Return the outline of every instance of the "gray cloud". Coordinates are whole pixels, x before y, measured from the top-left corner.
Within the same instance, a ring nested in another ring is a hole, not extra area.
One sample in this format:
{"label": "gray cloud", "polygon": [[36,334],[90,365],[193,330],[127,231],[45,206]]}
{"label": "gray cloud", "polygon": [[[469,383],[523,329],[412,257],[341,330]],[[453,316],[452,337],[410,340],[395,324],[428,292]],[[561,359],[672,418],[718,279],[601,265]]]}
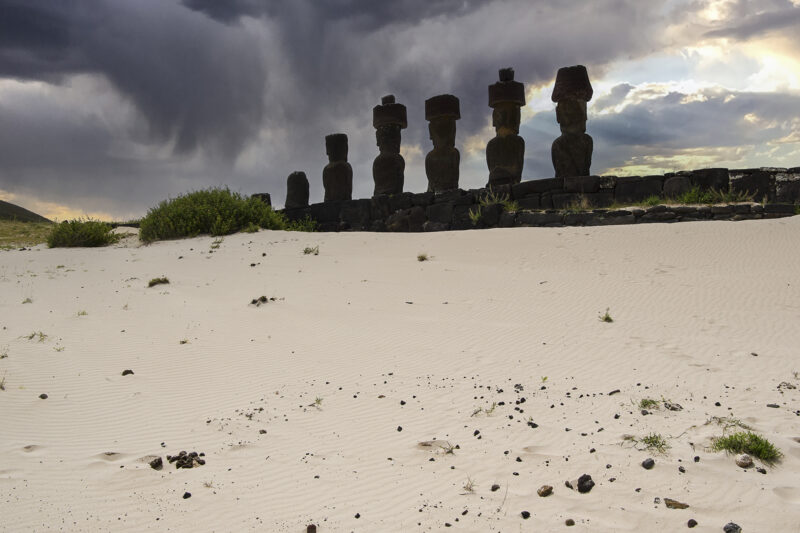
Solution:
{"label": "gray cloud", "polygon": [[797,28],[800,23],[800,6],[795,5],[789,0],[772,0],[765,2],[747,2],[740,0],[730,6],[723,27],[706,32],[704,36],[712,38],[733,38],[739,40],[746,40],[753,37],[776,31],[789,30],[789,36],[797,38]]}

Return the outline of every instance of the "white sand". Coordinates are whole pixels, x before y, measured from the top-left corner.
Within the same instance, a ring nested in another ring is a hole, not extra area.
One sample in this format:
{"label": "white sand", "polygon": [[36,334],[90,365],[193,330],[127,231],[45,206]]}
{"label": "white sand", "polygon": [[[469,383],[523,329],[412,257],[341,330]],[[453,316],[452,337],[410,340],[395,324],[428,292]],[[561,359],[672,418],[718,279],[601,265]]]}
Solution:
{"label": "white sand", "polygon": [[[213,255],[210,237],[99,249],[66,249],[0,252],[0,352],[5,391],[0,391],[0,531],[302,531],[313,522],[323,531],[442,531],[449,522],[456,531],[558,531],[569,517],[577,523],[570,531],[680,531],[691,517],[700,523],[694,531],[719,531],[731,520],[748,532],[800,532],[800,390],[777,389],[781,382],[800,383],[800,275],[800,217],[766,221],[680,223],[591,228],[525,228],[428,234],[306,233],[263,232],[228,236]],[[735,466],[734,458],[707,448],[723,428],[706,422],[713,416],[739,418],[778,446],[785,458],[765,475]],[[182,450],[204,452],[208,464],[192,469],[150,469],[146,460]],[[661,433],[672,446],[665,455],[636,449],[623,435],[643,436]],[[680,403],[683,411],[658,410],[645,417],[634,404],[647,397]],[[589,473],[597,484],[588,495],[570,491],[563,483]],[[453,454],[417,443],[434,439],[459,446]],[[691,505],[686,510],[671,510],[653,500],[668,497]],[[535,492],[543,483],[554,486],[554,495],[541,499]],[[165,274],[171,284],[146,288],[149,279]],[[248,302],[262,295],[279,299],[257,308]],[[608,307],[614,323],[602,323],[597,316]],[[302,254],[303,248],[319,244],[319,256]],[[48,336],[42,342],[24,337],[39,330]],[[503,401],[490,415],[472,412]],[[649,456],[657,461],[652,471],[639,466]],[[464,491],[470,478],[475,492]]]}

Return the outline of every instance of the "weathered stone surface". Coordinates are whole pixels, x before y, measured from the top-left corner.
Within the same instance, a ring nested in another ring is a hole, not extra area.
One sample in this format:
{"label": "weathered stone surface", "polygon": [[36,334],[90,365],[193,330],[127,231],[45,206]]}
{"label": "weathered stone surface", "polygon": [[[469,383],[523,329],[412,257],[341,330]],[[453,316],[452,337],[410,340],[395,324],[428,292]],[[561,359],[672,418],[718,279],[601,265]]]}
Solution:
{"label": "weathered stone surface", "polygon": [[307,216],[311,217],[311,214],[308,208],[297,208],[295,209],[284,209],[283,212],[289,220],[295,221],[296,220],[302,220]]}
{"label": "weathered stone surface", "polygon": [[351,165],[347,162],[348,150],[348,142],[347,135],[339,133],[326,136],[326,150],[330,162],[323,168],[323,184],[325,191],[324,202],[340,202],[352,199],[352,186],[353,174]]}
{"label": "weathered stone surface", "polygon": [[789,215],[793,215],[796,207],[792,204],[775,204],[767,204],[763,206],[764,213],[780,213]]}
{"label": "weathered stone surface", "polygon": [[433,192],[426,192],[422,193],[411,194],[412,205],[417,206],[421,206],[425,207],[433,203],[435,195]]}
{"label": "weathered stone surface", "polygon": [[498,204],[492,204],[484,206],[480,206],[480,215],[481,213],[480,222],[482,227],[492,227],[498,224],[500,216],[503,211],[502,205]]}
{"label": "weathered stone surface", "polygon": [[769,201],[775,201],[775,189],[774,178],[769,172],[759,169],[730,170],[730,188],[731,192],[752,195],[754,201],[760,202],[765,198]]}
{"label": "weathered stone surface", "polygon": [[538,194],[533,196],[528,196],[524,198],[515,201],[521,210],[535,210],[541,208],[540,196]]}
{"label": "weathered stone surface", "polygon": [[349,225],[350,229],[359,230],[363,230],[369,228],[371,219],[371,201],[367,198],[345,202],[341,205],[340,216],[340,221],[345,222]]}
{"label": "weathered stone surface", "polygon": [[525,181],[515,185],[512,188],[514,199],[520,199],[532,195],[538,195],[542,193],[560,190],[563,190],[564,184],[564,178],[547,178],[549,179],[544,179]]}
{"label": "weathered stone surface", "polygon": [[791,203],[800,204],[800,172],[795,173],[787,173],[776,176],[776,180],[775,184],[776,188],[776,201],[780,203]]}
{"label": "weathered stone surface", "polygon": [[458,205],[453,207],[453,216],[451,224],[451,229],[456,230],[463,230],[475,228],[469,215],[470,211],[474,212],[477,208],[477,206],[467,205]]}
{"label": "weathered stone surface", "polygon": [[570,193],[594,193],[599,191],[600,187],[600,176],[564,176],[564,183],[563,187],[565,192]]}
{"label": "weathered stone surface", "polygon": [[591,491],[595,484],[590,475],[584,474],[579,477],[577,483],[577,489],[579,493],[587,493]]}
{"label": "weathered stone surface", "polygon": [[740,533],[742,532],[742,528],[737,524],[732,522],[728,522],[723,528],[724,533]]}
{"label": "weathered stone surface", "polygon": [[670,498],[664,498],[664,502],[667,508],[672,509],[685,509],[689,507],[689,505]]}
{"label": "weathered stone surface", "polygon": [[376,139],[380,153],[373,162],[374,195],[389,194],[400,194],[403,190],[405,161],[400,154],[401,136],[401,129],[407,128],[406,106],[396,103],[393,94],[383,97],[381,104],[373,108],[373,125],[376,130]]}
{"label": "weathered stone surface", "polygon": [[503,228],[514,227],[516,224],[516,212],[511,212],[505,211],[501,213],[498,223],[498,226]]}
{"label": "weathered stone surface", "polygon": [[537,494],[541,497],[545,497],[550,496],[553,492],[553,487],[549,485],[543,485],[537,490]]}
{"label": "weathered stone surface", "polygon": [[514,70],[509,68],[500,70],[500,80],[494,84],[489,86],[489,105],[493,110],[493,126],[496,131],[496,136],[487,144],[486,151],[487,164],[489,171],[489,178],[487,186],[493,186],[520,183],[524,161],[525,144],[523,138],[518,135],[520,122],[520,107],[525,105],[525,96],[523,84],[514,80]]}
{"label": "weathered stone surface", "polygon": [[658,196],[662,194],[663,181],[663,177],[659,176],[646,176],[644,177],[622,177],[618,178],[615,190],[615,198],[617,202],[640,202],[654,195]]}
{"label": "weathered stone surface", "polygon": [[295,209],[309,206],[309,183],[305,173],[300,171],[295,171],[290,174],[287,179],[287,194],[285,204],[285,209]]}
{"label": "weathered stone surface", "polygon": [[389,196],[389,205],[391,210],[394,211],[401,209],[407,209],[412,207],[416,205],[413,200],[413,194],[408,192],[404,193]]}
{"label": "weathered stone surface", "polygon": [[[689,176],[692,186],[696,186],[703,190],[708,190],[727,191],[729,188],[729,173],[727,168],[709,168],[690,171],[685,173]],[[679,175],[684,174],[682,171]]]}
{"label": "weathered stone surface", "polygon": [[552,206],[547,206],[556,209],[565,209],[570,208],[587,209],[599,207],[606,207],[612,205],[614,201],[614,197],[612,193],[608,192],[598,192],[596,193],[577,194],[577,193],[552,194]]}
{"label": "weathered stone surface", "polygon": [[436,203],[427,207],[427,212],[428,220],[432,222],[447,224],[451,223],[453,212],[453,203]]}
{"label": "weathered stone surface", "polygon": [[563,219],[562,215],[558,213],[545,213],[523,212],[517,213],[517,226],[542,226],[555,223],[562,223]]}
{"label": "weathered stone surface", "polygon": [[564,224],[570,226],[579,226],[585,225],[591,221],[595,218],[594,214],[590,212],[583,212],[579,213],[568,213],[564,215],[563,220]]}
{"label": "weathered stone surface", "polygon": [[371,203],[371,217],[373,220],[384,219],[397,210],[392,206],[389,195],[382,195],[378,196],[373,196],[370,201]]}
{"label": "weathered stone surface", "polygon": [[436,192],[458,189],[460,155],[459,151],[455,148],[456,120],[460,119],[460,107],[458,98],[452,95],[437,95],[425,101],[426,118],[429,122],[429,133],[434,146],[433,150],[427,154],[425,162],[426,173],[429,185],[428,190]]}
{"label": "weathered stone surface", "polygon": [[451,203],[454,205],[470,205],[475,203],[475,195],[469,192],[459,189],[455,189],[435,194],[433,201],[433,203]]}
{"label": "weathered stone surface", "polygon": [[428,232],[442,231],[446,231],[450,229],[450,224],[441,223],[437,222],[427,221],[423,226],[423,231]]}
{"label": "weathered stone surface", "polygon": [[689,191],[692,186],[690,177],[686,176],[675,176],[665,179],[663,187],[663,195],[668,198],[676,198]]}
{"label": "weathered stone surface", "polygon": [[581,65],[570,67],[565,67],[558,70],[552,100],[557,103],[556,116],[562,132],[561,136],[552,143],[551,155],[556,177],[575,176],[585,176],[590,175],[590,170],[593,147],[593,139],[585,133],[587,116],[586,109],[586,104],[591,98],[593,93],[586,68]]}
{"label": "weathered stone surface", "polygon": [[751,456],[745,453],[736,456],[735,461],[738,466],[745,469],[749,468],[753,466],[753,460]]}
{"label": "weathered stone surface", "polygon": [[339,218],[340,205],[337,203],[323,203],[313,204],[308,207],[308,213],[311,218],[321,223],[338,222]]}
{"label": "weathered stone surface", "polygon": [[251,195],[251,197],[258,199],[265,203],[267,205],[271,207],[272,205],[271,201],[271,197],[269,193],[256,193]]}

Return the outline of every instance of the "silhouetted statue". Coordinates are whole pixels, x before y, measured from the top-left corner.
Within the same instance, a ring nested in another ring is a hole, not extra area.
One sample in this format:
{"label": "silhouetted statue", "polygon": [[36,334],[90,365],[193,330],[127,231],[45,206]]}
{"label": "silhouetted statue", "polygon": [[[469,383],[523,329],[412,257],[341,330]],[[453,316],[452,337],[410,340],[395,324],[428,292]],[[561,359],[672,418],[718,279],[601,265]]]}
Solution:
{"label": "silhouetted statue", "polygon": [[346,134],[339,133],[326,136],[326,151],[330,162],[323,168],[323,184],[325,191],[324,202],[340,202],[352,199],[352,185],[353,173],[351,165],[347,162],[348,150],[348,139]]}
{"label": "silhouetted statue", "polygon": [[586,68],[580,65],[558,69],[552,100],[557,103],[556,112],[562,135],[552,143],[552,159],[556,177],[579,176],[586,176],[590,174],[593,141],[591,137],[585,133],[586,129],[587,114],[586,110],[587,102],[591,100],[593,93]]}
{"label": "silhouetted statue", "polygon": [[290,174],[287,179],[287,195],[284,207],[288,209],[307,207],[309,200],[309,183],[305,173],[299,171],[295,171]]}
{"label": "silhouetted statue", "polygon": [[460,119],[460,110],[459,99],[452,95],[446,94],[433,97],[425,101],[425,112],[426,118],[429,122],[429,133],[434,146],[433,150],[426,155],[425,168],[429,184],[428,191],[441,192],[458,188],[460,156],[459,151],[455,148],[456,120]]}
{"label": "silhouetted statue", "polygon": [[518,135],[520,123],[520,108],[525,105],[524,85],[514,80],[514,71],[511,67],[499,70],[499,81],[488,87],[489,105],[493,110],[492,116],[493,126],[496,130],[496,137],[489,141],[486,150],[486,157],[489,170],[489,180],[487,186],[515,184],[521,181],[524,158],[525,144],[523,138]]}
{"label": "silhouetted statue", "polygon": [[407,111],[404,105],[396,103],[394,95],[389,95],[382,98],[381,105],[373,107],[373,125],[376,130],[376,138],[380,153],[375,159],[373,165],[373,176],[375,184],[374,196],[383,195],[399,194],[403,192],[405,161],[400,154],[401,136],[401,129],[407,128]]}

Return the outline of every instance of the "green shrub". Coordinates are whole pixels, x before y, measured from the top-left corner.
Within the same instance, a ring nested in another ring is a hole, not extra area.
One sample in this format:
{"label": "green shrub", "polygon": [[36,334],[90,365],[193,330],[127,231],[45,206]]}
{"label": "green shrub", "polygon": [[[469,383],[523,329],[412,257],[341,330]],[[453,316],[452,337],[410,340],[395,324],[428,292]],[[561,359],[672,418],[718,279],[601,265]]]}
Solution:
{"label": "green shrub", "polygon": [[749,431],[745,432],[739,432],[729,435],[716,438],[712,440],[712,448],[715,452],[724,450],[733,453],[746,453],[759,459],[766,464],[771,464],[777,462],[783,456],[779,449],[766,439],[752,432]]}
{"label": "green shrub", "polygon": [[160,277],[151,279],[148,284],[148,288],[158,285],[163,284],[169,284],[170,282],[168,278],[164,276]]}
{"label": "green shrub", "polygon": [[48,247],[94,247],[105,246],[117,242],[120,237],[112,233],[113,228],[109,224],[89,219],[85,220],[76,219],[68,221],[64,221],[54,226],[47,240]]}
{"label": "green shrub", "polygon": [[289,231],[312,232],[317,230],[318,225],[317,221],[312,219],[307,215],[303,219],[292,221],[286,222],[285,230]]}
{"label": "green shrub", "polygon": [[210,234],[215,236],[231,234],[255,226],[267,229],[286,229],[286,220],[284,216],[274,211],[262,201],[256,198],[249,198],[225,188],[211,188],[193,192],[164,201],[154,208],[150,209],[140,223],[140,239],[145,242],[195,236],[201,234]]}
{"label": "green shrub", "polygon": [[723,191],[711,189],[703,190],[696,186],[688,191],[678,196],[675,200],[684,204],[706,204],[725,203],[752,202],[754,198],[754,194],[748,194],[744,192]]}

